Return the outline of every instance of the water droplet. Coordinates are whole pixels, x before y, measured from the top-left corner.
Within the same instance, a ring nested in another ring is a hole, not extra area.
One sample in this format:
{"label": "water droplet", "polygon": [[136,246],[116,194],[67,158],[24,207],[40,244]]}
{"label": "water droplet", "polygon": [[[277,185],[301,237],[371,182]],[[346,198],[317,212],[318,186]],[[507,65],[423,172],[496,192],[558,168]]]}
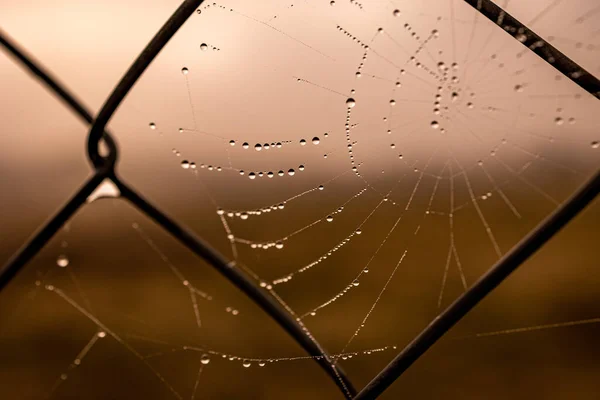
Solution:
{"label": "water droplet", "polygon": [[156,128],[156,124],[154,122],[150,122],[149,125],[150,129],[155,130]]}
{"label": "water droplet", "polygon": [[395,100],[393,99],[391,99],[389,103],[390,103],[391,106],[395,106],[396,104]]}
{"label": "water droplet", "polygon": [[236,142],[235,144],[235,140],[230,140],[229,143],[230,146],[235,146]]}
{"label": "water droplet", "polygon": [[328,222],[332,222],[333,220],[333,216],[329,215],[331,216],[327,216],[326,221]]}
{"label": "water droplet", "polygon": [[564,120],[560,117],[556,117],[555,120],[555,124],[559,126],[564,124]]}
{"label": "water droplet", "polygon": [[320,139],[318,137],[314,137],[312,140],[312,142],[314,145],[318,145],[320,143]]}
{"label": "water droplet", "polygon": [[436,121],[432,121],[431,123],[431,127],[434,129],[438,129],[439,127],[439,123]]}
{"label": "water droplet", "polygon": [[187,75],[189,72],[188,68],[187,67],[183,67],[181,70],[181,71],[183,75]]}
{"label": "water droplet", "polygon": [[243,212],[240,214],[240,218],[243,220],[247,220],[249,218],[249,214],[247,212]]}
{"label": "water droplet", "polygon": [[303,146],[306,145],[306,141],[305,139],[301,139],[299,143]]}
{"label": "water droplet", "polygon": [[210,356],[208,354],[204,354],[201,356],[201,360],[200,360],[203,365],[206,365],[210,363]]}
{"label": "water droplet", "polygon": [[278,249],[282,249],[284,246],[283,242],[281,241],[277,241],[275,247]]}
{"label": "water droplet", "polygon": [[203,52],[204,51],[208,50],[208,45],[206,43],[202,43],[200,46],[200,48]]}
{"label": "water droplet", "polygon": [[304,165],[301,165],[298,167],[299,171],[304,171],[305,168]]}
{"label": "water droplet", "polygon": [[356,104],[355,100],[352,98],[348,98],[346,102],[347,108],[353,108]]}
{"label": "water droplet", "polygon": [[357,229],[356,232],[357,235],[360,235],[362,233],[361,229]]}
{"label": "water droplet", "polygon": [[258,363],[259,367],[263,367],[267,364],[266,363],[261,361],[261,362]]}
{"label": "water droplet", "polygon": [[184,169],[188,169],[190,166],[190,164],[188,160],[182,160],[181,163],[181,167]]}
{"label": "water droplet", "polygon": [[594,142],[590,142],[592,143],[590,144],[593,149],[598,149],[600,146],[600,142],[598,141],[592,141]]}
{"label": "water droplet", "polygon": [[242,146],[244,149],[248,149],[249,148],[249,144],[246,142],[245,141],[242,145]]}
{"label": "water droplet", "polygon": [[251,366],[251,362],[247,360],[244,360],[242,365],[244,366],[242,367],[249,368]]}
{"label": "water droplet", "polygon": [[293,169],[289,169],[288,171],[288,175],[291,176],[295,175],[295,170]]}
{"label": "water droplet", "polygon": [[260,144],[256,144],[254,147],[256,151],[261,151],[262,149],[262,145]]}
{"label": "water droplet", "polygon": [[100,199],[109,198],[116,198],[120,196],[120,192],[116,185],[115,185],[113,181],[107,178],[90,194],[86,200],[89,203]]}
{"label": "water droplet", "polygon": [[248,175],[249,179],[253,180],[254,179],[256,178],[256,174],[254,172],[250,172]]}
{"label": "water droplet", "polygon": [[63,268],[68,266],[69,264],[69,260],[66,255],[61,255],[57,258],[56,262],[58,266]]}
{"label": "water droplet", "polygon": [[522,91],[523,93],[523,86],[518,84],[514,87],[515,92],[521,93]]}
{"label": "water droplet", "polygon": [[324,186],[322,185],[321,185],[317,188],[320,190],[324,190]]}
{"label": "water droplet", "polygon": [[335,5],[335,1],[333,0],[330,1],[330,6],[334,6]]}
{"label": "water droplet", "polygon": [[102,338],[106,337],[106,333],[103,331],[101,331],[97,333],[98,338]]}
{"label": "water droplet", "polygon": [[396,17],[400,15],[401,14],[400,10],[396,9],[393,11],[393,15]]}

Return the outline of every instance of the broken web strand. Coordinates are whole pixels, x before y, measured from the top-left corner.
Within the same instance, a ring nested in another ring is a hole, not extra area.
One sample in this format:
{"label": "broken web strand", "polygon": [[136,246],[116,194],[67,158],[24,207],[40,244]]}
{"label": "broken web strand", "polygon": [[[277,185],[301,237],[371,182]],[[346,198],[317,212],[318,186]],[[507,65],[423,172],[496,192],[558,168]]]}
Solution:
{"label": "broken web strand", "polygon": [[532,326],[517,328],[507,329],[495,331],[478,333],[470,335],[453,338],[453,340],[459,340],[506,335],[512,334],[533,332],[559,328],[571,327],[581,325],[595,324],[600,323],[600,318],[589,318],[591,319],[586,319],[562,322],[556,323],[536,325]]}
{"label": "broken web strand", "polygon": [[93,315],[87,311],[62,291],[62,290],[51,285],[46,285],[45,289],[50,292],[54,293],[64,300],[97,326],[100,331],[110,336],[145,365],[161,383],[166,388],[178,399],[183,399],[182,397],[152,365],[139,353],[117,334],[108,328]]}
{"label": "broken web strand", "polygon": [[191,397],[191,400],[192,400],[196,399],[196,395],[198,390],[199,385],[201,376],[204,368],[205,366],[201,358],[200,365],[198,371],[198,372],[194,385]]}
{"label": "broken web strand", "polygon": [[68,379],[70,373],[75,369],[81,365],[87,353],[91,350],[98,340],[104,338],[107,334],[103,331],[97,331],[88,342],[81,350],[77,355],[73,361],[65,371],[61,373],[48,393],[46,397],[48,399],[52,398],[54,394],[62,384],[64,382]]}
{"label": "broken web strand", "polygon": [[[132,227],[139,236],[160,258],[182,285],[189,291],[192,309],[195,317],[198,328],[202,328],[202,322],[200,316],[200,312],[198,304],[198,297],[209,302],[214,300],[213,296],[199,289],[189,281],[179,269],[173,264],[148,235],[139,225],[136,221],[132,225]],[[223,310],[235,316],[239,314],[239,311],[233,307],[227,306]]]}

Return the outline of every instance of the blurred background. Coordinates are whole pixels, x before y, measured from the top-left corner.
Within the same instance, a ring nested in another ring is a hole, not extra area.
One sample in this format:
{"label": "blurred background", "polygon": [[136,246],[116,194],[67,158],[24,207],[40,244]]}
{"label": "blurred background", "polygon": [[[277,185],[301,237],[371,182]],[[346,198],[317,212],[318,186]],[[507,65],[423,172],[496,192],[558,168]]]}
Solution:
{"label": "blurred background", "polygon": [[[133,88],[109,124],[120,147],[119,175],[165,212],[187,226],[277,294],[348,373],[357,388],[364,386],[421,330],[539,222],[570,196],[600,165],[600,121],[598,101],[462,1],[242,1],[205,2],[172,39]],[[232,399],[335,399],[344,397],[313,360],[243,294],[105,185],[0,294],[0,392],[5,399]],[[597,200],[479,305],[392,386],[381,398],[454,399],[594,399],[600,392],[600,275],[597,262],[600,209]],[[5,52],[0,53],[0,259],[3,263],[92,174],[85,153],[87,127]],[[0,0],[0,28],[31,53],[96,113],[134,59],[180,3],[176,0],[140,1]],[[592,74],[600,75],[600,8],[594,0],[501,1],[497,3]]]}

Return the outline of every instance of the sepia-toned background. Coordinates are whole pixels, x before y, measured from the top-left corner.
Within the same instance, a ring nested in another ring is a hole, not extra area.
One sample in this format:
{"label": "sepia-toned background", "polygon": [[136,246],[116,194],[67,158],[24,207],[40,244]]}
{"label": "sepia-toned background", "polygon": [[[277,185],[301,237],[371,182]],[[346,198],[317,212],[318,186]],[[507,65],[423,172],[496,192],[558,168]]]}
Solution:
{"label": "sepia-toned background", "polygon": [[[460,0],[295,2],[230,0],[215,4],[208,2],[186,22],[137,83],[108,125],[119,145],[118,175],[158,206],[233,260],[234,254],[217,209],[254,211],[286,201],[285,208],[243,218],[223,216],[236,239],[237,260],[267,283],[296,271],[331,251],[328,258],[274,289],[300,317],[344,291],[345,295],[302,320],[327,351],[337,355],[364,323],[345,351],[358,354],[339,362],[360,389],[445,307],[464,291],[461,270],[467,287],[600,167],[599,102]],[[209,266],[122,199],[105,197],[88,203],[0,294],[0,397],[8,399],[257,399],[344,398],[312,359],[285,360],[306,355],[275,323]],[[600,391],[600,273],[597,265],[600,212],[597,200],[478,306],[391,387],[381,398],[452,399],[595,399]],[[0,54],[0,262],[4,262],[91,174],[85,151],[87,127],[6,53]],[[176,0],[80,1],[0,0],[0,28],[36,57],[95,113],[140,51],[180,3]],[[600,75],[600,10],[594,0],[521,2],[502,0],[497,3],[594,75]],[[253,249],[245,242],[268,243],[282,240],[284,248]],[[345,128],[348,97],[357,102],[350,114],[348,143]],[[253,145],[279,142],[284,146],[255,151]],[[200,362],[207,349],[227,356],[212,354],[208,365]],[[360,177],[351,170],[349,142]],[[73,362],[93,339],[93,343],[78,365]],[[250,180],[249,172],[276,173]],[[197,318],[189,287],[196,288]],[[196,163],[197,168],[181,168],[182,160]],[[65,268],[56,264],[63,254],[69,261]],[[440,93],[440,116],[432,113]],[[367,264],[369,272],[353,282]],[[448,221],[453,201],[453,229]]]}

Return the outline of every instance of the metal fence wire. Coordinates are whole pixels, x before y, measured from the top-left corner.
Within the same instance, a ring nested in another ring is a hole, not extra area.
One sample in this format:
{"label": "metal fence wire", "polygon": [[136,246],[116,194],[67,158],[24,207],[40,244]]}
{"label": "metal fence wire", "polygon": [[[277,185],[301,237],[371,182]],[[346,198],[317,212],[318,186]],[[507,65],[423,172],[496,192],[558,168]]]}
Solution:
{"label": "metal fence wire", "polygon": [[[117,186],[121,195],[223,275],[227,279],[241,290],[284,329],[322,367],[346,398],[361,399],[375,399],[418,359],[441,337],[527,259],[540,248],[594,199],[600,190],[600,169],[567,200],[510,250],[473,285],[436,318],[417,336],[368,384],[358,393],[338,362],[334,362],[327,352],[269,292],[191,231],[154,206],[117,175],[118,149],[111,135],[104,129],[124,98],[157,55],[177,31],[201,4],[204,0],[185,0],[172,15],[144,49],[115,88],[95,118],[74,95],[15,44],[4,32],[0,31],[0,44],[27,70],[43,82],[77,115],[91,126],[88,136],[87,153],[93,169],[93,174],[51,219],[37,231],[6,263],[0,270],[0,291],[4,288],[24,266],[56,233],[85,202],[89,195],[107,178]],[[489,0],[463,0],[470,5],[594,97],[600,99],[600,81],[502,9]],[[99,149],[102,140],[109,153],[103,156]]]}

